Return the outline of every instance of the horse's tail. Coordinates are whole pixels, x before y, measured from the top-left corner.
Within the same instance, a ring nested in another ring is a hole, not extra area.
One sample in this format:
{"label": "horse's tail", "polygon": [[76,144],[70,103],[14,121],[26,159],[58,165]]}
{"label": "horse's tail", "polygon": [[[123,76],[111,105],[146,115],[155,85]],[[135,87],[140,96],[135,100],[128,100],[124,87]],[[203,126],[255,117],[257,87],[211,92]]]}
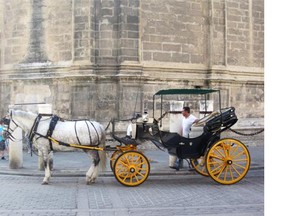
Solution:
{"label": "horse's tail", "polygon": [[[106,152],[103,150],[99,151],[98,151],[100,159],[100,167],[102,171],[106,170]],[[101,138],[100,142],[99,147],[104,148],[105,148],[106,136],[106,134],[103,126],[101,124],[100,128],[101,126]]]}

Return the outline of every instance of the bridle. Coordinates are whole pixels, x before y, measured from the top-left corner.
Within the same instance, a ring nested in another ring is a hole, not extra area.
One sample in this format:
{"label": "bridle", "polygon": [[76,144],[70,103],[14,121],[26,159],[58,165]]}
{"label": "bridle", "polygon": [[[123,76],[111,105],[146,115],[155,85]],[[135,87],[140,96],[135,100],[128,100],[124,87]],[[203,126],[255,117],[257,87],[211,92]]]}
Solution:
{"label": "bridle", "polygon": [[[7,135],[5,136],[9,137],[7,138],[13,141],[16,141],[16,139],[13,135],[14,131],[19,127],[21,127],[13,120],[12,116],[12,112],[10,112],[10,118],[4,118],[4,124],[7,125],[7,128],[5,132]],[[16,127],[13,129],[11,129],[11,121]]]}

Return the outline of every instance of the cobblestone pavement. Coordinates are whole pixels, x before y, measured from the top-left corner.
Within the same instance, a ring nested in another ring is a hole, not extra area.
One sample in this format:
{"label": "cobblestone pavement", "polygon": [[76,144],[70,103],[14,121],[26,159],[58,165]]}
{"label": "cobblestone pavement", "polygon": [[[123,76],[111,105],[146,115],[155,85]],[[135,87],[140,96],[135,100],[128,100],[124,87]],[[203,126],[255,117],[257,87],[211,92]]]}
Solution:
{"label": "cobblestone pavement", "polygon": [[114,177],[99,177],[95,185],[85,185],[85,177],[59,177],[51,178],[51,185],[41,185],[42,177],[34,176],[0,175],[1,184],[0,193],[0,216],[26,216],[30,215],[49,216],[53,215],[58,216],[108,216],[113,215],[122,216],[131,215],[135,216],[188,215],[195,215],[252,216],[264,215],[264,169],[250,170],[245,178],[237,184],[228,186],[220,185],[209,178],[198,175],[181,175],[149,176],[148,180],[141,185],[133,188],[124,186],[118,183]]}
{"label": "cobblestone pavement", "polygon": [[85,185],[85,174],[90,164],[85,154],[81,152],[71,152],[63,153],[59,152],[55,154],[55,170],[49,185],[41,185],[45,172],[37,170],[37,157],[24,154],[24,168],[13,170],[9,169],[9,161],[0,161],[0,216],[26,216],[31,215],[48,216],[52,215],[61,216],[71,215],[80,216],[108,216],[113,215],[126,216],[143,216],[180,215],[227,216],[260,216],[264,215],[264,147],[249,147],[251,157],[251,167],[246,177],[237,184],[228,186],[221,185],[215,182],[211,178],[202,176],[193,171],[188,171],[187,166],[181,171],[170,170],[168,166],[168,156],[166,152],[156,151],[145,151],[145,155],[151,159],[151,172],[149,177],[142,185],[132,188],[119,184],[107,166],[107,172],[101,173],[95,185]]}

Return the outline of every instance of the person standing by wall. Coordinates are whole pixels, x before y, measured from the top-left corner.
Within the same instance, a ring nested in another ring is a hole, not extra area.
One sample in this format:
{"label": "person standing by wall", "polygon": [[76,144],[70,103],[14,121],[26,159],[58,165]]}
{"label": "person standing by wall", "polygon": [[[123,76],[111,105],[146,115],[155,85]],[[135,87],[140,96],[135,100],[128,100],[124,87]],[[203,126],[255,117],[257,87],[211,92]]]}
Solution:
{"label": "person standing by wall", "polygon": [[1,160],[5,160],[4,153],[5,155],[6,145],[4,138],[4,130],[3,121],[1,118],[0,123],[0,156]]}

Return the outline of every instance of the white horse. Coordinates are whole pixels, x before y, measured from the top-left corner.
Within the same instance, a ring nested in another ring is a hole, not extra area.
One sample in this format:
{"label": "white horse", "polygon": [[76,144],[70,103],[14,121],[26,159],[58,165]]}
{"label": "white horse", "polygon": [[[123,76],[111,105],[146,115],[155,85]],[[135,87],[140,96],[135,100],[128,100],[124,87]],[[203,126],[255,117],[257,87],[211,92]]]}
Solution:
{"label": "white horse", "polygon": [[[35,132],[35,122],[38,115],[33,113],[17,110],[11,110],[10,115],[10,122],[8,126],[8,133],[12,135],[15,129],[19,127],[27,134],[33,135],[32,143],[38,150],[39,156],[43,157],[45,175],[42,184],[48,184],[51,176],[53,149],[56,150],[59,145],[52,141],[52,150],[49,141],[46,136],[52,117],[42,117]],[[63,121],[59,120],[56,125],[51,137],[55,140],[68,144],[73,144],[89,146],[96,146],[104,149],[106,137],[104,127],[96,121],[88,121],[84,120],[74,121]],[[106,164],[106,153],[102,149],[101,151],[86,149],[82,149],[89,155],[92,160],[92,164],[86,174],[86,183],[89,184],[94,183],[98,175],[98,165],[100,164],[101,168],[105,170]]]}

